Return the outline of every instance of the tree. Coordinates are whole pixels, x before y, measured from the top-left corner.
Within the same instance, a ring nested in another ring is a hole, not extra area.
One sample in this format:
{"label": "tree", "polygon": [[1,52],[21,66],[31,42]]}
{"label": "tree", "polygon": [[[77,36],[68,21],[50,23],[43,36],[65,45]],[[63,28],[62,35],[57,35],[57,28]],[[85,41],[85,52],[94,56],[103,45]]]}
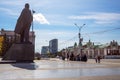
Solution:
{"label": "tree", "polygon": [[0,36],[0,56],[2,56],[3,52],[3,48],[4,50],[3,45],[4,37],[2,36]]}
{"label": "tree", "polygon": [[74,48],[76,48],[77,47],[77,43],[75,42],[74,44]]}

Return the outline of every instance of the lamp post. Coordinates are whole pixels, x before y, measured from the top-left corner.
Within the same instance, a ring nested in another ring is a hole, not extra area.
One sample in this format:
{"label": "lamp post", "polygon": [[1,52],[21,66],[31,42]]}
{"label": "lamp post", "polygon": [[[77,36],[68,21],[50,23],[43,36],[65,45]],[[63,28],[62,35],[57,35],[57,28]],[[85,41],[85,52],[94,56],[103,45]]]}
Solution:
{"label": "lamp post", "polygon": [[87,24],[83,24],[82,26],[78,26],[76,23],[74,24],[79,30],[78,36],[79,40],[79,48],[80,56],[82,56],[82,44],[83,38],[81,38],[81,30],[83,27],[84,26]]}
{"label": "lamp post", "polygon": [[[33,33],[34,24],[32,20],[32,42],[33,44],[34,34],[33,36],[34,31]],[[32,10],[32,17],[33,15],[35,12],[36,11]]]}
{"label": "lamp post", "polygon": [[[33,11],[32,9],[32,16],[35,12],[34,9]],[[33,21],[32,23],[32,33],[33,31]]]}

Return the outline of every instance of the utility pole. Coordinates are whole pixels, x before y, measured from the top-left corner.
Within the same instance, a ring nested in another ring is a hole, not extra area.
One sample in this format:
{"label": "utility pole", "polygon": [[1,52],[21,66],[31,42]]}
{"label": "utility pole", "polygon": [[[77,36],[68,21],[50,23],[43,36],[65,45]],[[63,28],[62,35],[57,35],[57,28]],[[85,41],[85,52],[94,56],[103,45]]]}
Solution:
{"label": "utility pole", "polygon": [[78,36],[79,40],[79,48],[80,56],[82,56],[82,44],[83,38],[81,38],[81,30],[83,27],[84,26],[87,24],[83,24],[82,26],[78,26],[76,23],[74,24],[79,30]]}

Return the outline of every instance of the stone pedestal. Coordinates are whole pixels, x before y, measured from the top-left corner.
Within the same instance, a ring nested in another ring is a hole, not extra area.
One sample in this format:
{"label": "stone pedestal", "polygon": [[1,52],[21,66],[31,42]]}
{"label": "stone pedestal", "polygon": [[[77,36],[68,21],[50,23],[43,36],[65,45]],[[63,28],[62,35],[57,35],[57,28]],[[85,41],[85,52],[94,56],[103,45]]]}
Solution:
{"label": "stone pedestal", "polygon": [[4,57],[3,56],[3,60],[13,60],[21,62],[21,61],[24,62],[25,62],[29,61],[27,62],[35,60],[34,59],[34,45],[32,44],[13,44],[10,48],[6,53]]}

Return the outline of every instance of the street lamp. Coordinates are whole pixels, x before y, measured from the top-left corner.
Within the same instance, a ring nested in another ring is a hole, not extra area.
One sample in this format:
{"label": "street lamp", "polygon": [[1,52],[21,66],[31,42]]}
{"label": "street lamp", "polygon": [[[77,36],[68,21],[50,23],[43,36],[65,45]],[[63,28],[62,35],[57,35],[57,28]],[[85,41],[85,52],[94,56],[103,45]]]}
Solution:
{"label": "street lamp", "polygon": [[81,37],[81,30],[83,27],[84,26],[87,24],[83,24],[82,26],[78,26],[75,22],[74,24],[79,30],[78,36],[79,40],[79,46],[80,52],[80,56],[82,56],[82,49],[81,51],[82,47],[82,41],[83,39]]}
{"label": "street lamp", "polygon": [[[33,15],[35,12],[36,11],[32,10],[32,17]],[[32,21],[32,33],[33,31],[33,25],[34,25]]]}
{"label": "street lamp", "polygon": [[[32,43],[34,40],[33,39],[34,37],[33,32],[34,34],[33,30],[34,24],[32,20]],[[32,17],[33,15],[35,12],[36,11],[32,10]]]}

